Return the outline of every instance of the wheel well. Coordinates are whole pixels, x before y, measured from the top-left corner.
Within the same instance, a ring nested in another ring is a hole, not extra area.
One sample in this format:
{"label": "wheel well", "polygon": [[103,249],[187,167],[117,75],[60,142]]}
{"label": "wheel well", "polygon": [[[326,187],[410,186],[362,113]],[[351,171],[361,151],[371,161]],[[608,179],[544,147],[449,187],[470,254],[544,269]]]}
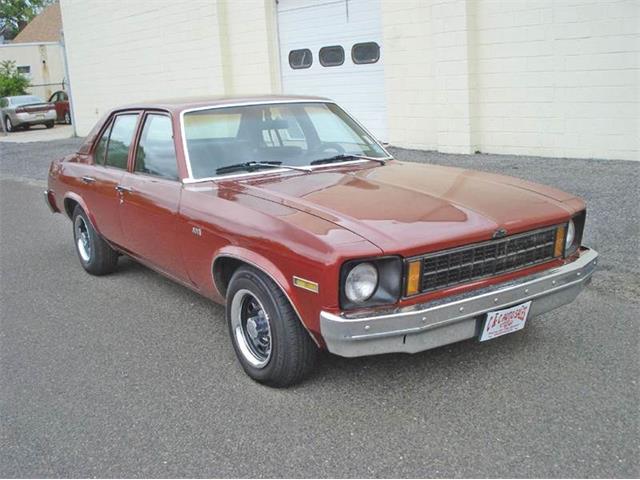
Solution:
{"label": "wheel well", "polygon": [[[226,297],[228,286],[233,275],[238,268],[245,266],[259,270],[255,265],[233,257],[223,257],[216,258],[213,265],[213,277],[214,283],[220,294],[224,297]],[[295,307],[292,301],[287,294],[283,291],[288,301],[294,310],[297,317],[316,345],[320,347],[321,344],[316,337],[307,327],[302,320],[301,316]],[[281,290],[283,288],[274,281]]]}
{"label": "wheel well", "polygon": [[73,213],[75,209],[78,204],[78,202],[70,198],[66,198],[65,200],[64,198],[64,207],[65,211],[69,218],[72,218]]}
{"label": "wheel well", "polygon": [[215,285],[222,296],[226,296],[227,287],[235,271],[240,267],[245,265],[250,266],[252,265],[232,257],[221,257],[216,259],[213,266],[213,277]]}

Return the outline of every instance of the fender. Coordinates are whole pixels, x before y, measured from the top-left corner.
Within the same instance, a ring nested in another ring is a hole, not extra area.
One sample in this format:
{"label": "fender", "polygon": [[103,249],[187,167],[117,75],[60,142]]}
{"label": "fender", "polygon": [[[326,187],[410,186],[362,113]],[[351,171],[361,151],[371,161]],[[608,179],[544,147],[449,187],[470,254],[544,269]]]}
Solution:
{"label": "fender", "polygon": [[[91,223],[93,228],[101,235],[102,235],[100,231],[97,227],[97,223],[95,218],[93,214],[86,204],[82,197],[76,193],[71,191],[65,193],[63,200],[63,208],[65,199],[70,199],[78,203],[84,211],[88,217]],[[66,207],[64,210],[66,211]]]}
{"label": "fender", "polygon": [[275,264],[263,256],[245,248],[235,245],[227,245],[219,250],[214,256],[211,266],[211,271],[214,287],[221,297],[220,289],[216,283],[214,273],[214,266],[217,260],[224,257],[233,258],[246,263],[261,271],[273,280],[280,288],[287,298],[303,326],[318,347],[323,345],[305,323],[305,319],[300,313],[293,299],[295,294],[290,283],[285,276]]}

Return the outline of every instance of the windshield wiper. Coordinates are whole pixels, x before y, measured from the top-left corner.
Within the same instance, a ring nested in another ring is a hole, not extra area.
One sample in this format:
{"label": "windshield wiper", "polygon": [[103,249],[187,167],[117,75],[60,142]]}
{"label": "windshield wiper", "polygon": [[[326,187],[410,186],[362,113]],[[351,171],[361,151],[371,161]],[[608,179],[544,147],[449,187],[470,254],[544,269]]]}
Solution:
{"label": "windshield wiper", "polygon": [[218,168],[215,172],[217,174],[221,174],[245,170],[251,172],[258,169],[265,168],[282,168],[299,171],[310,172],[310,168],[287,165],[283,165],[281,161],[270,161],[262,162],[250,161],[248,162],[244,162]]}
{"label": "windshield wiper", "polygon": [[363,155],[349,154],[341,154],[322,159],[314,160],[309,164],[314,165],[342,162],[357,159],[375,161],[380,163],[384,165],[388,159],[391,159],[391,157],[382,158],[376,157],[372,157]]}

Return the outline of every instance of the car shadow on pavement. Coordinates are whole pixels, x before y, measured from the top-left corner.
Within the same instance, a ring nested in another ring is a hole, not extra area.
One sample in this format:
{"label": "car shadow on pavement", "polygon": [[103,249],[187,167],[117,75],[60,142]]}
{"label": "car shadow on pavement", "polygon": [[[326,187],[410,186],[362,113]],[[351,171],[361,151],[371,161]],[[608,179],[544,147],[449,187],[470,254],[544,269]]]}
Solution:
{"label": "car shadow on pavement", "polygon": [[[537,327],[534,320],[522,331],[483,343],[473,339],[414,354],[395,353],[353,358],[346,358],[322,351],[319,356],[316,368],[306,380],[288,391],[317,390],[326,382],[352,389],[358,386],[360,390],[382,393],[390,387],[401,382],[404,390],[414,383],[419,390],[423,382],[431,382],[457,375],[474,375],[483,364],[489,368],[493,362],[506,362],[512,356],[516,357],[527,348],[528,342],[535,341]],[[207,335],[211,335],[218,344],[225,345],[233,368],[241,380],[249,385],[255,383],[243,374],[235,359],[224,318],[224,307],[167,278],[123,254],[120,259],[116,275],[121,282],[131,275],[145,290],[161,288],[161,296],[170,297],[197,312],[202,312],[206,317]],[[173,341],[167,336],[167,342]]]}

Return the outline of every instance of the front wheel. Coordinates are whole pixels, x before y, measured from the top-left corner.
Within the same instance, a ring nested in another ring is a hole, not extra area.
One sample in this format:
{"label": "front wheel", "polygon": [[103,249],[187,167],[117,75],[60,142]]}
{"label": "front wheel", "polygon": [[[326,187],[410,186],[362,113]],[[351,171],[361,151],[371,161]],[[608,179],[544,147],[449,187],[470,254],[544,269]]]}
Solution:
{"label": "front wheel", "polygon": [[46,128],[48,129],[53,128],[55,123],[54,121],[50,121],[50,122],[45,123]]}
{"label": "front wheel", "polygon": [[5,121],[5,128],[6,132],[12,132],[14,129],[13,125],[9,117],[7,116],[4,121]]}
{"label": "front wheel", "polygon": [[307,376],[314,366],[318,351],[316,346],[282,291],[269,277],[257,270],[245,266],[236,271],[231,280],[227,293],[226,316],[232,343],[238,359],[246,373],[254,380],[273,387],[286,387],[299,382]]}
{"label": "front wheel", "polygon": [[70,113],[68,110],[64,115],[64,123],[68,125],[72,124],[71,123],[71,120]]}
{"label": "front wheel", "polygon": [[93,275],[102,275],[110,273],[114,271],[117,265],[118,253],[96,232],[83,209],[78,205],[75,209],[72,217],[74,242],[78,256],[83,267],[87,272]]}

